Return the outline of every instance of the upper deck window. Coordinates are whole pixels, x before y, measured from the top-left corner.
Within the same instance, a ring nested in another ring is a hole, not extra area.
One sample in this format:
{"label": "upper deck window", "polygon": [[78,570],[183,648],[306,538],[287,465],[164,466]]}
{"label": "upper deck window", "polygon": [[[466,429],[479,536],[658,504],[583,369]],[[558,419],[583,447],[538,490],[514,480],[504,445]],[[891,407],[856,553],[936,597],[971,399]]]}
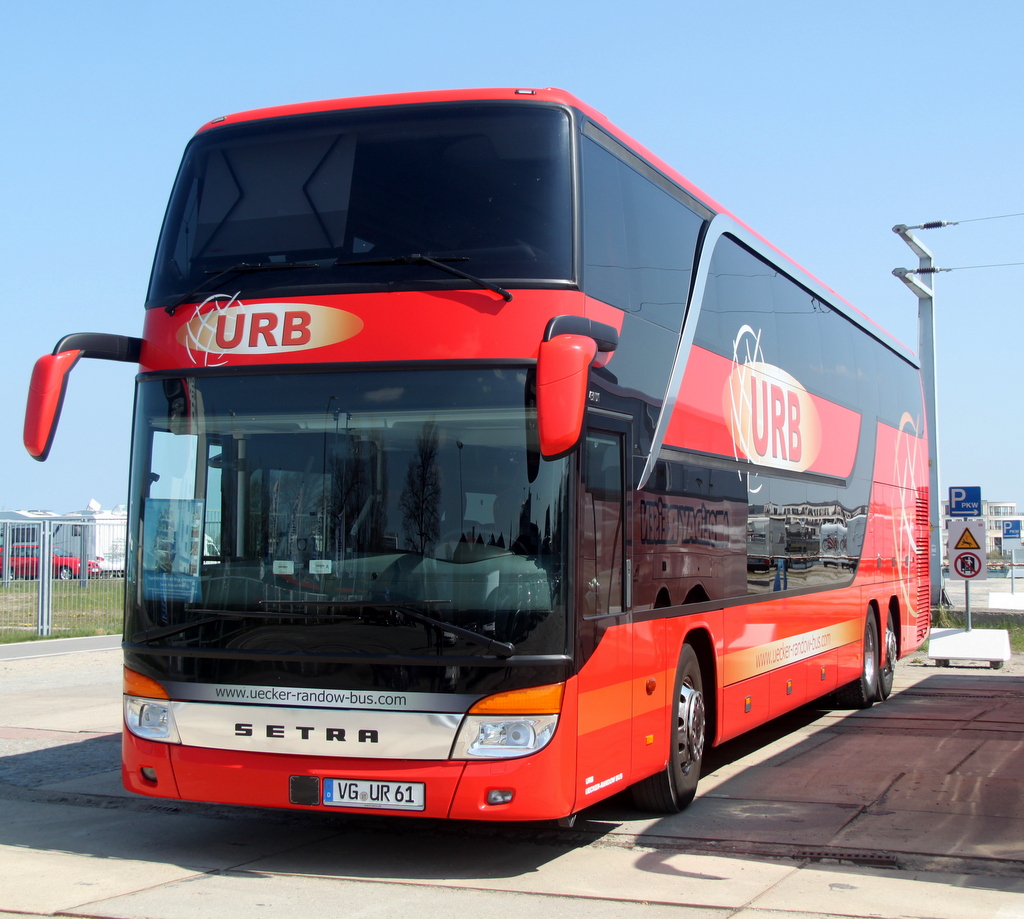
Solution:
{"label": "upper deck window", "polygon": [[[472,286],[429,265],[398,261],[413,254],[429,255],[473,275],[510,286],[534,286],[540,282],[572,279],[572,209],[569,118],[563,110],[530,105],[472,103],[329,112],[229,125],[200,134],[187,149],[172,195],[157,251],[147,306],[167,306],[195,291],[187,300],[200,300],[214,293],[255,297],[357,291],[448,288]],[[243,264],[263,270],[227,271]]]}
{"label": "upper deck window", "polygon": [[587,136],[582,143],[583,183],[583,280],[586,293],[676,333],[681,329],[702,218],[681,201],[682,191],[674,196]]}

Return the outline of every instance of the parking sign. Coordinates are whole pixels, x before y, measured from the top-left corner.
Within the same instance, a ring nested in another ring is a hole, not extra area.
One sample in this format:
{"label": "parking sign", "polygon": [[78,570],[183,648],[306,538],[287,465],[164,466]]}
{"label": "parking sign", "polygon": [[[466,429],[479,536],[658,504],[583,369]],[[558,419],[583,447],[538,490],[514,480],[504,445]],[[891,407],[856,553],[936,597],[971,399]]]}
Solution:
{"label": "parking sign", "polygon": [[982,517],[981,488],[977,486],[949,487],[949,516],[957,518]]}

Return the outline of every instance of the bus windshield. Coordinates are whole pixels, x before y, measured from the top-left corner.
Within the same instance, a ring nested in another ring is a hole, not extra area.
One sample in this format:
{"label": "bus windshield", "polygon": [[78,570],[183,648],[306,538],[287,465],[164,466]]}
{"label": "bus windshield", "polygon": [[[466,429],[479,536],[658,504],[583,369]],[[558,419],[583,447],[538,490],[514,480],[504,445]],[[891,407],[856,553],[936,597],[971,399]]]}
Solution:
{"label": "bus windshield", "polygon": [[562,110],[531,105],[474,103],[341,111],[254,121],[214,128],[200,134],[187,149],[170,201],[155,260],[147,306],[165,306],[222,293],[256,297],[343,292],[467,287],[467,282],[409,257],[424,254],[474,276],[511,285],[553,281],[564,285],[572,279],[572,208],[569,116]]}
{"label": "bus windshield", "polygon": [[[127,639],[184,646],[347,654],[477,656],[488,653],[486,638],[513,645],[515,654],[564,654],[566,645],[567,461],[544,461],[536,449],[536,409],[528,402],[529,372],[526,368],[249,374],[151,379],[140,383],[136,422],[131,513],[134,549],[129,567]],[[449,633],[430,618],[457,627]]]}

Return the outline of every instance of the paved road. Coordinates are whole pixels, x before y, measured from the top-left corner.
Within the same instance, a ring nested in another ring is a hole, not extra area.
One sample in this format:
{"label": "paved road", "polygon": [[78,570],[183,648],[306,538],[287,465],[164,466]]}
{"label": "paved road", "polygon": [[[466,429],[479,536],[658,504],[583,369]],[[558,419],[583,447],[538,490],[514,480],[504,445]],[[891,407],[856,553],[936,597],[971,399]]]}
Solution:
{"label": "paved road", "polygon": [[0,661],[0,913],[167,919],[202,917],[390,917],[414,912],[422,919],[468,913],[481,917],[701,917],[781,919],[851,916],[1024,919],[1024,678],[964,666],[947,670],[901,663],[895,695],[883,706],[856,713],[806,709],[714,751],[699,797],[683,816],[644,819],[620,797],[593,807],[570,832],[547,826],[503,826],[258,810],[137,798],[121,790],[118,771],[120,652],[108,650]]}
{"label": "paved road", "polygon": [[107,650],[120,647],[121,635],[107,635],[78,638],[48,639],[41,640],[0,644],[0,660],[11,660],[55,656],[101,650]]}

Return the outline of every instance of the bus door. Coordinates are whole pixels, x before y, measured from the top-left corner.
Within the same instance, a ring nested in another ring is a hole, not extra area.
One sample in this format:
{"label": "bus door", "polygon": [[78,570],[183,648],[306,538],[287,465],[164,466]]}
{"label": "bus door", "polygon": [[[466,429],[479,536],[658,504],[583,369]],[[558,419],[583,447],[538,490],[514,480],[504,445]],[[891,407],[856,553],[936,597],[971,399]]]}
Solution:
{"label": "bus door", "polygon": [[628,783],[630,768],[631,686],[632,653],[630,623],[630,589],[627,516],[629,509],[626,484],[628,424],[602,419],[601,426],[588,428],[584,444],[577,535],[579,565],[577,587],[577,625],[582,666],[579,671],[579,729],[577,807],[621,789]]}

